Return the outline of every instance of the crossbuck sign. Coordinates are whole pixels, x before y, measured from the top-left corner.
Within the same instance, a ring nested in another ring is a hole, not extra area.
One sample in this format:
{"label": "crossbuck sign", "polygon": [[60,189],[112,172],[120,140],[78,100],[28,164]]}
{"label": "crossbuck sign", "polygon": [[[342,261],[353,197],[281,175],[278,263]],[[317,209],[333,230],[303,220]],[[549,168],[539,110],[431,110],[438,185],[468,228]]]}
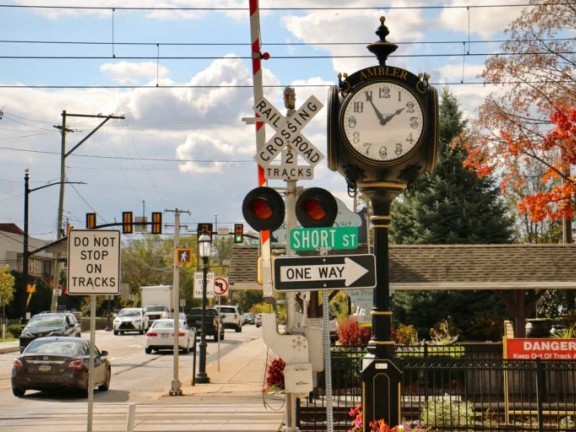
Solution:
{"label": "crossbuck sign", "polygon": [[264,122],[276,130],[276,134],[268,141],[263,148],[259,149],[255,159],[261,166],[266,167],[281,153],[281,151],[289,146],[295,151],[313,167],[324,157],[322,153],[299,132],[305,126],[306,126],[323,106],[321,102],[314,96],[310,96],[302,106],[291,117],[285,117],[264,97],[258,100],[255,106],[255,112],[258,113]]}

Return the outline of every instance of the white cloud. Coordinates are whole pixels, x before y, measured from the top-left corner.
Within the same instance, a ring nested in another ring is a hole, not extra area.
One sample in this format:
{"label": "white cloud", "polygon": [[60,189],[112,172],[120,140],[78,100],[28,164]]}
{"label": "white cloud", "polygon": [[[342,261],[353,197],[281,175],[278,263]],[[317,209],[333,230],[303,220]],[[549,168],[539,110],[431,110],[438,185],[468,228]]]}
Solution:
{"label": "white cloud", "polygon": [[221,172],[227,163],[221,161],[230,160],[234,158],[234,147],[229,142],[225,142],[214,136],[209,136],[202,134],[190,134],[187,138],[184,144],[178,146],[176,150],[177,157],[181,159],[189,159],[188,161],[180,164],[180,172],[210,173]]}
{"label": "white cloud", "polygon": [[153,62],[148,62],[134,63],[126,61],[121,61],[113,63],[105,63],[100,66],[100,71],[109,76],[113,82],[122,85],[143,85],[157,82],[164,85],[169,84],[164,80],[169,74],[168,69]]}
{"label": "white cloud", "polygon": [[[439,17],[437,26],[446,30],[468,33],[469,30],[471,35],[478,35],[483,38],[489,38],[496,34],[505,30],[508,26],[520,13],[522,9],[521,7],[495,7],[493,0],[476,0],[472,6],[468,0],[452,0],[446,5],[453,7],[443,9]],[[508,0],[504,3],[508,6],[516,4],[527,4],[522,0]],[[456,8],[453,6],[464,6],[460,8]],[[473,7],[475,6],[485,6],[483,7]]]}
{"label": "white cloud", "polygon": [[[312,12],[304,16],[289,16],[283,19],[286,30],[292,33],[299,39],[307,43],[341,43],[336,45],[328,45],[319,47],[318,49],[325,50],[334,57],[332,62],[334,70],[338,73],[342,72],[349,73],[376,64],[377,60],[367,49],[368,44],[380,40],[375,33],[380,26],[379,15],[386,15],[385,23],[390,32],[387,41],[392,43],[396,40],[419,40],[423,38],[423,16],[421,11],[415,10],[410,13],[394,9],[387,11],[383,9],[381,14],[372,10],[347,11],[346,15],[336,10]],[[395,59],[395,65],[402,67],[406,60]],[[366,44],[347,44],[348,41],[358,42],[366,40]],[[402,53],[407,54],[411,48],[403,46]]]}

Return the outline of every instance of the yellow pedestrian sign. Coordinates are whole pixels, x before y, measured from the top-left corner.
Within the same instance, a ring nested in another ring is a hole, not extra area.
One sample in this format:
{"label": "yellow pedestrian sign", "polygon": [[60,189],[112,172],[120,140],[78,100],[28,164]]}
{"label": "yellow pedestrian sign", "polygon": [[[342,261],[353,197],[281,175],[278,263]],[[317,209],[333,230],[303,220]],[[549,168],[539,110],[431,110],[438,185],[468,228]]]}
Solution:
{"label": "yellow pedestrian sign", "polygon": [[191,249],[189,248],[178,248],[176,249],[177,257],[177,264],[180,265],[187,264],[191,263]]}

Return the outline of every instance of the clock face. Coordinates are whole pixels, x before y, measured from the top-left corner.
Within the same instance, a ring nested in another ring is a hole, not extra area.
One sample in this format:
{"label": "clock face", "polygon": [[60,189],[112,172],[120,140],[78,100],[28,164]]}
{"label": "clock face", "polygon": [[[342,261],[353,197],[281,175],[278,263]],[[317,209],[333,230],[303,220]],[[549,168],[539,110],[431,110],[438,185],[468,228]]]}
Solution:
{"label": "clock face", "polygon": [[418,145],[423,133],[425,120],[423,110],[418,99],[407,87],[388,81],[378,81],[367,84],[353,91],[344,102],[341,112],[340,123],[343,134],[351,148],[361,157],[374,162],[391,162],[402,158]]}

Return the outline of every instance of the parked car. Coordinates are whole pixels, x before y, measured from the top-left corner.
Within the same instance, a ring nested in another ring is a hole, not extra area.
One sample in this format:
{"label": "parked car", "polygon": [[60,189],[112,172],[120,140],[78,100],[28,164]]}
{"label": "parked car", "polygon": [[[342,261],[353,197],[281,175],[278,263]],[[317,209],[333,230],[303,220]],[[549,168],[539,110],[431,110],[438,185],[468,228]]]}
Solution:
{"label": "parked car", "polygon": [[262,326],[262,314],[260,313],[258,314],[256,314],[254,318],[254,323],[257,328]]}
{"label": "parked car", "polygon": [[[149,354],[153,351],[158,351],[162,349],[168,349],[173,350],[174,346],[174,319],[157,319],[152,325],[146,333],[145,353]],[[189,353],[191,349],[193,349],[196,336],[196,332],[194,328],[189,327],[185,320],[179,320],[179,331],[178,342],[179,346],[185,353]]]}
{"label": "parked car", "polygon": [[251,313],[244,313],[242,316],[243,324],[254,324],[254,315]]}
{"label": "parked car", "polygon": [[[19,397],[24,396],[27,390],[70,390],[79,392],[84,396],[88,394],[89,376],[90,342],[88,340],[74,337],[57,336],[38,338],[31,341],[22,354],[13,362],[11,383],[14,396]],[[103,391],[107,391],[110,387],[111,369],[107,351],[100,351],[95,347],[95,359],[93,373],[94,386]]]}
{"label": "parked car", "polygon": [[228,305],[224,306],[214,306],[220,313],[224,327],[225,328],[231,328],[238,332],[242,332],[242,317],[239,311],[237,306],[231,306]]}
{"label": "parked car", "polygon": [[22,330],[19,340],[19,346],[21,353],[29,343],[38,337],[55,336],[66,336],[81,337],[81,327],[77,320],[75,315],[71,312],[43,312],[33,316]]}
{"label": "parked car", "polygon": [[170,312],[168,307],[160,305],[152,305],[144,307],[144,310],[149,320],[149,326],[157,319],[162,319],[170,317]]}
{"label": "parked car", "polygon": [[126,332],[138,332],[143,335],[149,326],[149,319],[148,317],[142,308],[122,308],[113,320],[113,331],[114,335],[122,334]]}
{"label": "parked car", "polygon": [[[205,313],[205,320],[204,320],[206,336],[212,336],[214,341],[223,340],[225,335],[224,328],[222,324],[222,318],[218,323],[218,314],[216,308],[206,308]],[[187,316],[187,322],[190,327],[195,327],[197,335],[200,335],[202,331],[202,307],[191,308],[190,312]]]}

